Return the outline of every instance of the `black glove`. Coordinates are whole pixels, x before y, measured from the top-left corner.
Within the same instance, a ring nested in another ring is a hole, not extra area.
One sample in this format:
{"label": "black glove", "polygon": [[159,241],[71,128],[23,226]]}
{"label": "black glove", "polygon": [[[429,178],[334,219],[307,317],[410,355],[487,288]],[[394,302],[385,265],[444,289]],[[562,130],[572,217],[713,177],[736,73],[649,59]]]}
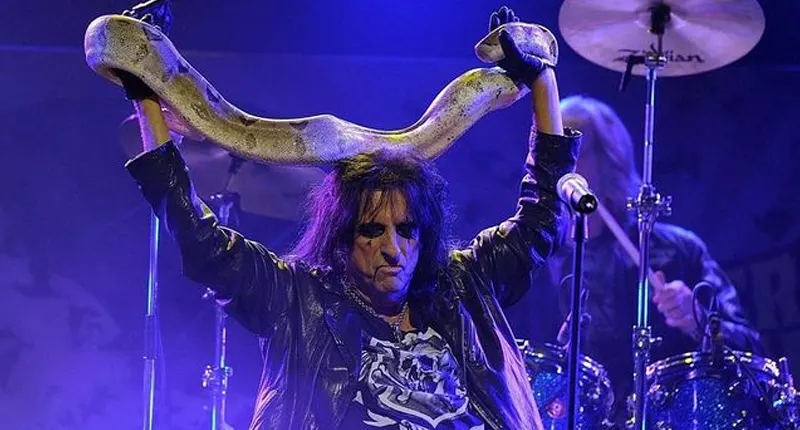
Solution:
{"label": "black glove", "polygon": [[[169,0],[151,0],[135,5],[132,9],[124,11],[122,15],[131,17],[153,25],[158,27],[164,35],[168,35],[172,25],[172,14]],[[127,100],[141,100],[155,95],[155,93],[137,77],[126,71],[117,69],[113,71],[119,78],[125,91]]]}
{"label": "black glove", "polygon": [[[495,64],[504,69],[512,80],[519,84],[523,84],[530,87],[547,66],[542,60],[535,56],[521,52],[509,34],[503,29],[499,35],[499,41],[504,53],[504,58]],[[510,8],[503,6],[497,11],[492,13],[490,20],[490,32],[504,24],[514,22],[519,22],[519,19]]]}
{"label": "black glove", "polygon": [[140,79],[134,75],[124,70],[116,69],[113,72],[120,80],[125,91],[126,99],[133,101],[140,100],[153,96],[156,94]]}
{"label": "black glove", "polygon": [[168,35],[171,29],[173,19],[169,0],[151,0],[135,5],[131,10],[125,10],[122,15],[132,17],[151,24],[158,27],[163,34]]}

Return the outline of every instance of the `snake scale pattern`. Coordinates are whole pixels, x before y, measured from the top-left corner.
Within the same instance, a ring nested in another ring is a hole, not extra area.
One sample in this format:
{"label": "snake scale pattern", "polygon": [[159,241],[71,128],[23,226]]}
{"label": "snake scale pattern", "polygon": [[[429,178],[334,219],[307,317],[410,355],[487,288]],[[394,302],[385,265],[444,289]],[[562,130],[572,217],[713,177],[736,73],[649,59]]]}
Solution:
{"label": "snake scale pattern", "polygon": [[[324,165],[349,156],[387,146],[412,145],[425,157],[436,158],[444,152],[487,112],[508,107],[530,91],[523,85],[517,85],[498,67],[475,68],[462,73],[443,88],[416,122],[404,128],[393,130],[381,130],[365,127],[328,114],[288,119],[263,118],[246,112],[229,103],[183,56],[158,26],[129,16],[115,14],[100,16],[92,21],[85,32],[84,49],[87,63],[92,70],[113,83],[121,85],[112,69],[123,69],[138,77],[156,93],[179,124],[170,124],[171,129],[188,129],[240,157],[258,162],[287,165]],[[538,56],[554,66],[558,60],[558,48],[555,38],[547,28],[535,24],[509,23],[491,32],[475,45],[476,56],[485,63],[494,63],[504,57],[496,36],[505,27],[522,51]]]}

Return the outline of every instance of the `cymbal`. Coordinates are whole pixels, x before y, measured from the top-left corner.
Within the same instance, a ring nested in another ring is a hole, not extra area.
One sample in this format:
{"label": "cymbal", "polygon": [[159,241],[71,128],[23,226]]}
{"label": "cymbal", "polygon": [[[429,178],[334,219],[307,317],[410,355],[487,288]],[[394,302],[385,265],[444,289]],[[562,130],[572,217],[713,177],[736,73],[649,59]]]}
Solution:
{"label": "cymbal", "polygon": [[[324,178],[325,172],[317,167],[275,165],[259,163],[248,160],[244,161],[236,173],[230,176],[229,171],[233,159],[229,152],[207,141],[198,142],[188,137],[177,139],[177,133],[171,132],[174,141],[179,142],[178,148],[189,169],[189,173],[198,195],[207,203],[213,194],[225,191],[238,193],[240,197],[241,211],[274,218],[296,221],[302,217],[302,209],[310,189]],[[127,156],[134,157],[142,152],[140,133],[136,115],[134,114],[123,120],[120,126],[120,143]],[[229,176],[230,182],[226,188]]]}
{"label": "cymbal", "polygon": [[[670,8],[670,17],[665,27],[663,38],[663,53],[667,60],[666,66],[658,71],[659,76],[683,76],[696,74],[720,68],[741,58],[754,48],[762,36],[765,28],[765,18],[762,10],[756,0],[669,0],[660,2],[656,0],[565,0],[561,7],[559,15],[559,25],[561,33],[568,45],[582,57],[602,67],[621,72],[625,72],[627,57],[632,54],[638,55],[655,50],[657,45],[656,35],[649,33],[651,16],[649,9],[656,4],[663,3]],[[647,68],[643,66],[633,67],[632,75],[647,75]]]}

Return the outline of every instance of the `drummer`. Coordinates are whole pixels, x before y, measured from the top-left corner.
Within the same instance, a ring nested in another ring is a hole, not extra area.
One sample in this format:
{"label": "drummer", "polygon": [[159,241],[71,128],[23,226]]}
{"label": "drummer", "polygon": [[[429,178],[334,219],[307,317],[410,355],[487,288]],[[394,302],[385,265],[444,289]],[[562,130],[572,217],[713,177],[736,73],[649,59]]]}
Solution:
{"label": "drummer", "polygon": [[[692,305],[692,290],[699,282],[706,282],[718,292],[719,311],[723,320],[721,334],[726,345],[734,349],[763,354],[759,335],[743,311],[734,286],[713,258],[703,241],[689,230],[671,224],[655,223],[651,237],[650,260],[655,279],[651,296],[650,321],[654,336],[663,338],[662,342],[651,349],[651,361],[700,349],[704,330],[694,319]],[[608,370],[616,399],[612,412],[613,421],[621,423],[628,418],[626,402],[633,385],[632,330],[635,322],[638,281],[638,264],[626,252],[599,215],[594,214],[588,218],[589,240],[585,244],[584,266],[584,282],[590,292],[584,310],[590,318],[582,330],[581,352],[601,363]],[[585,177],[600,201],[635,245],[638,241],[635,211],[626,210],[626,199],[637,195],[641,180],[635,168],[632,138],[617,114],[605,103],[589,97],[573,96],[561,100],[564,125],[584,131],[583,144],[576,171]],[[568,313],[572,268],[572,245],[561,248],[534,282],[532,290],[538,292],[508,310],[516,336],[540,342],[551,342]],[[699,301],[707,306],[711,290],[698,291]],[[558,335],[564,343],[569,339],[565,329]],[[541,306],[541,303],[557,303],[561,306]]]}

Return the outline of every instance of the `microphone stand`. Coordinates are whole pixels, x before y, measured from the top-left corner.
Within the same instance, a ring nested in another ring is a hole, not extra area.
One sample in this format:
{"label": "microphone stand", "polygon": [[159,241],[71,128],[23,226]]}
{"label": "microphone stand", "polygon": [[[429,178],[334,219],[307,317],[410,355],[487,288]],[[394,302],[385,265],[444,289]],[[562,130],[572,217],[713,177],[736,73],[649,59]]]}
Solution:
{"label": "microphone stand", "polygon": [[620,90],[624,90],[634,65],[643,64],[648,68],[645,125],[643,174],[642,183],[636,200],[628,199],[628,209],[636,209],[638,213],[639,248],[639,278],[637,300],[637,317],[632,336],[634,369],[633,374],[634,383],[633,398],[634,402],[633,425],[636,430],[645,430],[646,393],[645,374],[650,355],[650,349],[657,340],[653,340],[648,315],[650,293],[648,279],[648,273],[650,250],[650,235],[656,218],[660,215],[670,215],[672,197],[663,197],[657,193],[652,181],[652,167],[655,89],[657,70],[666,66],[666,58],[663,53],[663,35],[667,24],[670,20],[671,8],[667,5],[660,2],[650,7],[651,21],[650,34],[654,34],[658,40],[654,49],[644,55],[633,55],[628,57],[627,67],[622,79]]}
{"label": "microphone stand", "polygon": [[156,371],[160,338],[157,309],[158,297],[158,257],[160,222],[155,212],[151,210],[150,219],[149,252],[149,261],[147,291],[145,323],[144,332],[144,381],[143,404],[144,408],[143,419],[143,430],[150,430],[154,428],[156,395],[156,382],[157,378]]}
{"label": "microphone stand", "polygon": [[701,344],[701,352],[710,354],[713,361],[721,359],[724,347],[723,340],[721,336],[721,316],[718,310],[718,299],[715,291],[713,295],[706,323],[703,331],[704,335]]}
{"label": "microphone stand", "polygon": [[581,328],[583,319],[582,301],[587,296],[583,293],[583,261],[585,242],[588,238],[587,220],[586,213],[575,210],[572,234],[574,243],[573,258],[573,273],[571,295],[571,311],[568,354],[568,408],[568,429],[577,429],[579,406],[578,398],[579,386],[578,363],[580,359]]}
{"label": "microphone stand", "polygon": [[[233,373],[233,368],[226,364],[227,335],[226,322],[227,316],[222,306],[215,302],[215,338],[214,365],[207,365],[204,371],[202,379],[202,386],[211,392],[210,425],[210,430],[224,430],[232,428],[225,421],[226,407],[226,397],[230,377]],[[240,220],[240,197],[237,193],[228,191],[234,176],[244,163],[243,159],[231,155],[232,159],[228,172],[228,178],[223,191],[212,195],[209,201],[221,225],[232,227],[237,227]],[[210,289],[206,289],[202,299],[215,300],[215,293]]]}
{"label": "microphone stand", "polygon": [[[149,239],[149,259],[144,336],[144,346],[143,356],[144,362],[142,404],[143,409],[142,430],[153,430],[156,418],[156,393],[157,373],[156,369],[159,358],[158,352],[161,351],[161,339],[158,314],[158,268],[160,233],[160,222],[154,210],[150,214]],[[172,17],[169,0],[150,0],[136,5],[130,9],[125,10],[120,14],[158,26],[165,35],[169,33],[172,21]],[[143,139],[143,150],[148,151],[153,149],[150,143]],[[137,107],[137,117],[142,118],[143,112]],[[179,143],[179,139],[174,143]]]}
{"label": "microphone stand", "polygon": [[590,190],[585,178],[576,173],[567,173],[559,179],[556,185],[558,196],[567,204],[574,216],[572,227],[572,237],[574,244],[573,269],[569,325],[568,366],[568,429],[576,429],[579,409],[577,395],[579,390],[578,363],[580,359],[580,329],[583,323],[582,302],[586,296],[583,292],[583,258],[585,241],[588,240],[587,223],[587,215],[595,211],[599,205],[597,199]]}

